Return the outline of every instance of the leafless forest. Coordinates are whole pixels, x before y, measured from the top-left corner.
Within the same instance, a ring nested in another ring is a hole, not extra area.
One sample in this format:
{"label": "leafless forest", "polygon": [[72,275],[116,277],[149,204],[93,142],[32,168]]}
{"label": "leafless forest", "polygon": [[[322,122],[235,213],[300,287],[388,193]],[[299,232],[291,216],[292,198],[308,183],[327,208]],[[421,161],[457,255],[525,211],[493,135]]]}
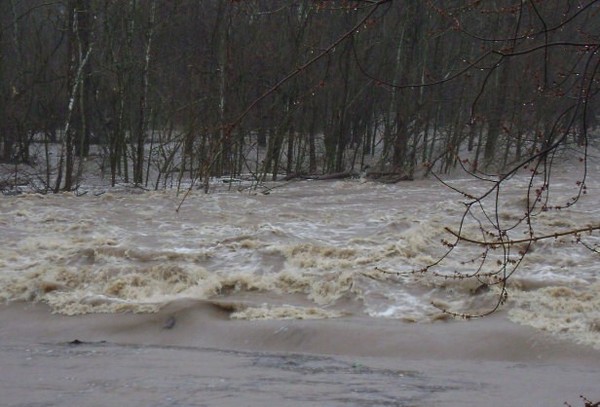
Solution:
{"label": "leafless forest", "polygon": [[209,177],[250,174],[256,181],[309,174],[357,173],[368,164],[371,172],[409,177],[426,168],[442,173],[462,164],[468,171],[507,171],[544,160],[560,146],[586,147],[598,120],[600,80],[600,2],[595,0],[535,0],[453,1],[351,0],[327,1],[297,0],[60,0],[3,0],[0,4],[0,162],[10,174],[1,180],[3,190],[28,181],[44,191],[74,190],[85,176],[101,176],[112,183],[126,182],[149,188],[164,188],[167,179],[205,180]]}

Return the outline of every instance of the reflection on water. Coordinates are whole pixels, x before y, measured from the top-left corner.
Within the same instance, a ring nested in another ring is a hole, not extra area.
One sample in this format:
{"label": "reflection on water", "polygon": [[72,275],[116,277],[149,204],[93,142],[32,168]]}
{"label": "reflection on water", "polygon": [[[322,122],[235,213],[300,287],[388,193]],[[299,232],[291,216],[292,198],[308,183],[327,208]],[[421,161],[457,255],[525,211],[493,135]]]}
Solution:
{"label": "reflection on water", "polygon": [[[296,318],[327,318],[356,313],[423,323],[440,319],[439,308],[474,311],[484,310],[495,304],[497,290],[481,290],[478,280],[436,279],[428,273],[409,273],[430,264],[446,251],[440,240],[449,237],[443,228],[456,225],[464,208],[463,197],[433,181],[419,181],[388,185],[349,180],[326,182],[301,181],[276,188],[269,194],[216,190],[208,195],[198,192],[190,194],[176,213],[181,197],[172,191],[132,194],[118,191],[86,196],[25,194],[0,199],[0,298],[10,300],[44,301],[58,313],[71,314],[95,312],[151,312],[177,298],[201,298],[230,303],[231,317],[247,319]],[[600,283],[597,277],[597,256],[569,238],[539,242],[522,265],[509,290],[510,318],[581,342],[600,347]],[[600,210],[593,193],[599,185],[593,178],[581,203],[569,211],[540,213],[535,220],[539,232],[553,231],[597,223]],[[524,212],[522,193],[529,179],[516,177],[505,191],[500,219],[509,222]],[[462,246],[435,270],[448,275],[474,266],[466,260],[481,256],[481,248]],[[553,199],[567,200],[573,193],[568,175],[553,184]],[[487,185],[464,179],[452,181],[455,186],[477,193]],[[585,236],[590,245],[598,244],[598,236]],[[477,231],[477,224],[466,224],[465,231]],[[379,270],[393,270],[393,275]]]}

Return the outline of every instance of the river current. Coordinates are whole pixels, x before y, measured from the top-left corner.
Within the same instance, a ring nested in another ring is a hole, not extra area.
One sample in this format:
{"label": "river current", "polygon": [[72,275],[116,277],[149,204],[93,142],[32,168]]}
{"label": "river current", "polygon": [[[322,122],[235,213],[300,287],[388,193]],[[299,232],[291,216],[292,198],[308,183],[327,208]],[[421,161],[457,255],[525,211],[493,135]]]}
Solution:
{"label": "river current", "polygon": [[[47,195],[29,193],[0,197],[0,300],[46,302],[54,312],[69,315],[89,313],[154,312],[169,303],[182,299],[207,300],[228,311],[231,319],[335,318],[353,314],[427,324],[451,318],[442,309],[475,315],[493,307],[498,299],[498,287],[491,286],[481,291],[481,280],[439,277],[477,269],[482,252],[481,246],[462,244],[438,266],[426,272],[413,272],[433,263],[448,250],[443,241],[453,241],[446,228],[457,230],[468,199],[433,179],[386,184],[357,179],[325,181],[301,181],[271,184],[269,190],[215,182],[209,194],[196,189],[186,196],[174,190],[136,193],[139,190],[89,188],[84,195],[71,193]],[[600,348],[600,285],[597,252],[600,239],[597,232],[580,236],[587,248],[570,236],[536,242],[509,281],[507,302],[501,308],[513,322],[529,325],[567,340]],[[572,208],[540,212],[535,216],[534,225],[538,235],[597,225],[600,220],[598,165],[589,167],[586,192]],[[499,219],[507,224],[519,218],[525,210],[524,195],[531,179],[526,171],[510,179],[502,189]],[[575,165],[554,174],[550,188],[552,205],[561,205],[577,192],[581,169]],[[464,176],[449,180],[450,185],[474,195],[483,192],[491,183]],[[476,239],[479,222],[467,216],[464,231]],[[502,254],[490,251],[485,267],[493,267]],[[512,230],[510,238],[523,238],[523,225]],[[493,204],[493,196],[483,203]]]}

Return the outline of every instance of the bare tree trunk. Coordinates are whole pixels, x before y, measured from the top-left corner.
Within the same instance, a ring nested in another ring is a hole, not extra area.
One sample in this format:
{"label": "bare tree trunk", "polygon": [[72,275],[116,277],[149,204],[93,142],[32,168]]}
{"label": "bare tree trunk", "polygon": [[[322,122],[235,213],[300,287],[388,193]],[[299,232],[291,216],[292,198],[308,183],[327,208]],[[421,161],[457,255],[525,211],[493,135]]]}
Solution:
{"label": "bare tree trunk", "polygon": [[151,59],[152,42],[155,28],[156,0],[153,0],[151,6],[149,26],[146,36],[146,41],[143,66],[141,74],[142,78],[138,118],[135,137],[136,141],[136,151],[134,165],[134,177],[133,181],[137,185],[143,184],[144,161],[145,155],[144,146],[146,138],[147,120],[147,103],[149,87],[149,70]]}
{"label": "bare tree trunk", "polygon": [[68,62],[69,80],[71,87],[67,109],[67,117],[66,117],[59,156],[58,170],[54,190],[56,192],[60,191],[63,175],[63,164],[64,166],[64,177],[65,181],[62,189],[67,190],[71,190],[73,186],[74,154],[73,143],[74,139],[72,122],[77,100],[80,90],[84,68],[90,56],[92,49],[91,44],[85,52],[85,55],[78,37],[78,20],[77,9],[75,1],[71,0],[69,10],[69,24],[70,22]]}
{"label": "bare tree trunk", "polygon": [[294,155],[294,145],[295,133],[293,124],[288,131],[287,144],[287,156],[286,171],[286,175],[290,175],[293,171]]}
{"label": "bare tree trunk", "polygon": [[[91,131],[91,120],[92,92],[91,80],[92,72],[92,66],[89,62],[85,65],[81,81],[79,103],[77,114],[80,127],[80,136],[77,147],[76,152],[79,157],[86,157],[89,155]],[[78,54],[90,49],[91,45],[92,17],[91,2],[83,0],[77,0],[75,6],[75,10],[77,29],[76,33]]]}
{"label": "bare tree trunk", "polygon": [[5,98],[8,93],[4,86],[5,82],[4,65],[4,53],[3,30],[0,30],[0,141],[2,144],[2,151],[0,154],[0,162],[7,162],[10,157],[10,146],[9,133],[7,123],[8,119]]}

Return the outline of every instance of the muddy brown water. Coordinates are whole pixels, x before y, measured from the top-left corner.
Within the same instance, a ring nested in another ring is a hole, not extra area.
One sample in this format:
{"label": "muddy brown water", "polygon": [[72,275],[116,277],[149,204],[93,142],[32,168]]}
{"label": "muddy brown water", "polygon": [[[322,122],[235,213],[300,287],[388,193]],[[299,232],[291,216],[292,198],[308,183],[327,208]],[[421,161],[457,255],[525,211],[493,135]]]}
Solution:
{"label": "muddy brown water", "polygon": [[600,376],[600,351],[553,338],[536,330],[511,323],[501,314],[480,321],[415,324],[360,317],[323,320],[295,320],[231,321],[222,310],[203,302],[184,301],[165,306],[162,311],[152,314],[99,314],[68,316],[50,314],[46,306],[16,303],[0,309],[0,393],[2,406],[257,406],[274,405],[297,406],[307,405],[322,406],[561,406],[566,401],[579,406],[579,394],[598,398],[598,380]]}
{"label": "muddy brown water", "polygon": [[[85,196],[25,194],[0,198],[0,298],[5,304],[0,309],[0,406],[261,406],[265,405],[364,406],[544,406],[581,405],[579,394],[600,400],[600,304],[597,255],[571,239],[546,240],[535,246],[511,281],[508,303],[493,317],[468,321],[446,319],[439,308],[473,312],[490,308],[498,297],[494,289],[481,291],[477,280],[447,280],[410,272],[434,261],[444,252],[445,227],[455,227],[464,207],[462,197],[430,180],[388,185],[349,180],[282,184],[265,195],[257,191],[216,188],[209,195],[193,192],[176,212],[182,196],[173,191],[134,194],[121,191],[91,189]],[[535,228],[543,233],[597,223],[600,213],[597,197],[598,176],[589,179],[587,195],[570,211],[538,213]],[[523,209],[523,193],[529,179],[522,174],[507,184],[501,204],[501,222],[514,222]],[[466,259],[480,256],[480,248],[462,246],[436,270],[442,274],[473,267]],[[576,167],[557,175],[552,186],[552,199],[560,203],[573,195]],[[458,177],[452,184],[472,192],[482,192],[487,185]],[[589,246],[597,245],[600,239],[592,234],[584,237]],[[465,225],[466,232],[477,233],[477,221]],[[510,232],[517,239],[523,232],[521,225]],[[377,270],[394,271],[391,277]]]}

